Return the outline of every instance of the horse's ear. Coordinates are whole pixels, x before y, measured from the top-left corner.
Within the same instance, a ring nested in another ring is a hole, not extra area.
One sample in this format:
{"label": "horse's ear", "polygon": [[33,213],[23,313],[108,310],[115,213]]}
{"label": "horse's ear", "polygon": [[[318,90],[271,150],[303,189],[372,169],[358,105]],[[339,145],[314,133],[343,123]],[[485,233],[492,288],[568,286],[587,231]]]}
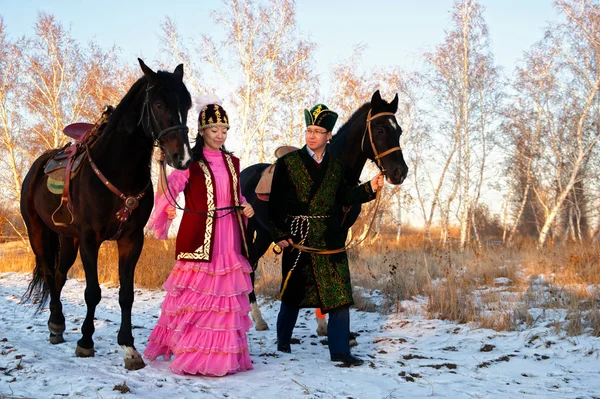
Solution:
{"label": "horse's ear", "polygon": [[149,80],[153,80],[156,75],[156,73],[149,68],[143,61],[142,59],[138,58],[139,63],[142,70],[144,74],[148,79]]}
{"label": "horse's ear", "polygon": [[397,92],[394,98],[390,104],[390,106],[394,111],[393,110],[394,114],[397,110],[398,108],[398,104],[399,98],[398,100],[398,95]]}
{"label": "horse's ear", "polygon": [[179,77],[183,78],[184,71],[183,64],[179,64],[175,69],[173,73],[176,75],[181,76]]}
{"label": "horse's ear", "polygon": [[377,107],[379,106],[381,102],[381,98],[379,90],[377,90],[373,95],[371,100],[371,104],[375,107]]}

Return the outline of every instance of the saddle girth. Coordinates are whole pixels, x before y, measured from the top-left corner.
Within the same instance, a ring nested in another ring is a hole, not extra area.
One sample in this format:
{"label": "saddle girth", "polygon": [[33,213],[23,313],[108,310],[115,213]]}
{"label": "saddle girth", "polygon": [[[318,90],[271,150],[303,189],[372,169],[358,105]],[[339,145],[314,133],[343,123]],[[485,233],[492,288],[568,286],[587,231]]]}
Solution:
{"label": "saddle girth", "polygon": [[[44,173],[50,177],[51,173],[60,173],[60,170],[64,168],[64,183],[59,207],[54,211],[51,218],[55,226],[68,227],[74,222],[74,211],[70,199],[70,182],[76,175],[86,154],[86,148],[92,147],[96,142],[109,117],[113,110],[113,106],[108,106],[102,114],[101,118],[95,124],[77,123],[66,126],[62,131],[70,137],[75,138],[75,142],[66,145],[48,161],[44,167]],[[66,209],[67,216],[66,220],[60,218],[64,212],[63,207]]]}

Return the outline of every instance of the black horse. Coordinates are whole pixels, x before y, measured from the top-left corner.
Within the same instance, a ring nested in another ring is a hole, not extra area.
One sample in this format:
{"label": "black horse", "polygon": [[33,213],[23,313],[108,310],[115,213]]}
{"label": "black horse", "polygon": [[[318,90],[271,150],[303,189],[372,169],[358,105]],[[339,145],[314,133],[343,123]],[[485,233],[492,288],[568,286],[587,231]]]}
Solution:
{"label": "black horse", "polygon": [[[82,338],[77,342],[76,357],[94,357],[94,312],[101,299],[97,265],[99,247],[103,241],[114,239],[118,244],[120,289],[121,323],[118,335],[118,343],[124,350],[125,368],[135,370],[145,366],[140,354],[136,351],[132,334],[131,311],[134,298],[134,271],[144,243],[143,231],[153,206],[153,194],[150,165],[153,145],[158,144],[167,155],[167,161],[173,168],[186,169],[192,161],[186,126],[187,115],[191,105],[191,97],[183,82],[183,65],[177,66],[173,73],[162,71],[154,72],[139,59],[144,75],[130,89],[110,116],[96,143],[91,147],[70,187],[70,202],[74,222],[57,227],[52,216],[61,203],[61,196],[51,193],[46,186],[48,177],[44,174],[44,166],[59,150],[50,150],[41,155],[33,164],[23,182],[21,196],[21,211],[27,227],[31,247],[35,255],[36,263],[25,299],[37,298],[41,309],[50,296],[50,315],[48,323],[51,344],[64,343],[65,320],[60,299],[67,273],[74,262],[79,249],[86,277],[85,299],[87,306],[87,314],[82,326]],[[121,192],[124,196],[118,197],[113,189]]]}
{"label": "black horse", "polygon": [[[368,158],[374,161],[379,156],[378,166],[384,171],[387,182],[396,185],[401,184],[407,176],[408,169],[399,146],[399,142],[402,130],[398,124],[394,115],[398,106],[398,96],[390,103],[382,100],[378,90],[373,95],[370,103],[363,104],[339,130],[326,150],[333,156],[340,158],[346,166],[347,181],[358,185],[360,175]],[[254,221],[250,226],[249,237],[254,237],[253,248],[250,252],[250,263],[255,271],[259,260],[267,250],[272,242],[269,231],[267,216],[267,202],[258,199],[254,192],[263,171],[269,164],[262,163],[250,166],[241,172],[241,185],[243,194],[255,211]],[[264,320],[256,303],[256,297],[254,291],[250,295],[250,301],[252,305],[252,316],[257,330],[264,330],[269,328]],[[343,224],[346,234],[358,217],[361,209],[359,204],[346,210]],[[251,276],[254,285],[254,272]]]}

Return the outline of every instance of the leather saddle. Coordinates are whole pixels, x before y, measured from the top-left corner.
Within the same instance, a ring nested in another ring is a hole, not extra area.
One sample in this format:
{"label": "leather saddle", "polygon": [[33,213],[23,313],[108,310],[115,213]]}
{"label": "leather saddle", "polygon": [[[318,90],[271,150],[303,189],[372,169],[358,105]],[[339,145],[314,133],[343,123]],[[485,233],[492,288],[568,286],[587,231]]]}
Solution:
{"label": "leather saddle", "polygon": [[95,124],[83,123],[76,123],[68,125],[63,129],[63,133],[76,141],[67,144],[62,148],[50,159],[49,159],[44,167],[44,173],[48,176],[47,183],[48,189],[53,193],[58,194],[62,194],[61,203],[52,215],[52,219],[55,225],[66,227],[72,224],[74,220],[72,205],[70,203],[70,196],[69,191],[70,181],[77,175],[83,160],[86,156],[86,147],[92,148],[106,124],[110,115],[114,109],[112,106],[107,106],[103,112],[101,117]]}
{"label": "leather saddle", "polygon": [[[275,163],[274,163],[269,166],[262,172],[260,180],[255,189],[255,192],[257,196],[257,199],[264,201],[268,201],[270,195],[273,177],[274,173]],[[276,149],[274,155],[278,159],[287,154],[291,152],[299,150],[299,148],[292,146],[281,146]]]}

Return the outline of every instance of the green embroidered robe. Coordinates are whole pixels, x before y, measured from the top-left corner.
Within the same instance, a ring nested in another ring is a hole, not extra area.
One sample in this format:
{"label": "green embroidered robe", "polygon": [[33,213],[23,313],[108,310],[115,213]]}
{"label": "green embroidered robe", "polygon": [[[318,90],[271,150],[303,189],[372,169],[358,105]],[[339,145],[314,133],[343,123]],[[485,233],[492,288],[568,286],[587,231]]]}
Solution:
{"label": "green embroidered robe", "polygon": [[[345,179],[344,165],[339,159],[330,157],[327,151],[319,168],[311,157],[305,146],[301,149],[290,153],[279,159],[276,163],[269,202],[269,219],[273,241],[277,242],[291,237],[296,244],[300,241],[299,235],[293,235],[291,231],[291,223],[293,215],[328,216],[322,219],[311,219],[309,232],[303,245],[323,249],[336,249],[344,246],[346,238],[342,231],[342,214],[341,205],[352,205],[367,202],[375,198],[376,194],[372,191],[370,182],[357,186],[349,186]],[[325,312],[341,306],[353,304],[351,281],[346,252],[329,255],[301,254],[298,264],[291,274],[281,300],[287,304],[300,307],[319,307]],[[298,255],[298,251],[289,247],[282,252],[282,286]]]}

